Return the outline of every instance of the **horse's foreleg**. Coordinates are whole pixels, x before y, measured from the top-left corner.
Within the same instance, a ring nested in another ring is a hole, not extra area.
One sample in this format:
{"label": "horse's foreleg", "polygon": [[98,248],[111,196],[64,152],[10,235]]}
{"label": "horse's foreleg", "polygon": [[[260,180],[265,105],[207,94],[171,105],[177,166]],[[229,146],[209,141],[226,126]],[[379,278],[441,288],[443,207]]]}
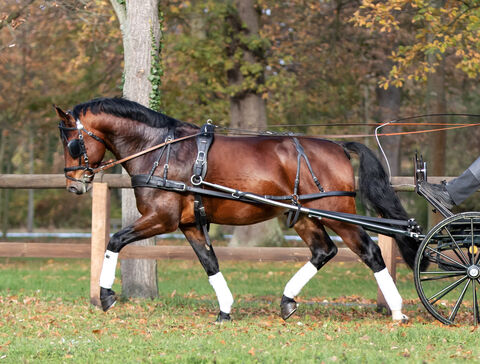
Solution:
{"label": "horse's foreleg", "polygon": [[219,304],[220,311],[217,318],[216,322],[230,321],[231,319],[230,315],[231,309],[234,299],[225,279],[219,269],[218,261],[213,249],[213,246],[208,246],[204,234],[194,226],[183,227],[180,228],[191,245],[208,276],[209,282],[212,286],[216,294]]}
{"label": "horse's foreleg", "polygon": [[115,292],[111,289],[115,279],[115,272],[119,253],[124,247],[130,243],[169,231],[175,230],[175,227],[168,227],[164,224],[159,224],[157,221],[161,220],[154,216],[146,216],[139,219],[129,226],[119,231],[112,236],[109,242],[105,253],[104,260],[100,277],[100,298],[103,310],[106,311],[115,305],[116,299]]}
{"label": "horse's foreleg", "polygon": [[342,238],[347,246],[358,255],[365,264],[374,272],[374,276],[381,291],[392,313],[392,319],[395,321],[400,321],[404,322],[408,320],[408,317],[402,313],[402,298],[384,262],[379,246],[375,244],[366,232],[361,228],[346,224],[344,228],[338,229],[332,227]]}
{"label": "horse's foreleg", "polygon": [[136,234],[132,234],[133,226],[129,226],[114,234],[108,243],[104,258],[100,279],[100,298],[103,310],[106,311],[112,307],[113,307],[116,302],[116,298],[115,293],[112,288],[115,278],[115,273],[119,252],[128,243],[139,239],[132,238]]}
{"label": "horse's foreleg", "polygon": [[308,218],[304,218],[295,225],[295,229],[301,238],[306,242],[310,249],[313,257],[292,277],[286,285],[284,291],[281,301],[281,315],[284,320],[288,319],[297,309],[297,304],[294,298],[299,294],[301,290],[327,262],[335,256],[337,252],[337,248],[326,232],[323,226],[317,221]]}

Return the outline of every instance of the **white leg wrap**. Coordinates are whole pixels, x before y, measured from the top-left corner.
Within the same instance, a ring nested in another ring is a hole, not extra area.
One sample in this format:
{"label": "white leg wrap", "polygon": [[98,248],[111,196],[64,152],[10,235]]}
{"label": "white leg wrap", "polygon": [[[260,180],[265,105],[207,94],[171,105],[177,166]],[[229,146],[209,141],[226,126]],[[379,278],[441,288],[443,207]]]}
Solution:
{"label": "white leg wrap", "polygon": [[297,272],[290,280],[286,285],[283,294],[287,297],[292,299],[299,294],[301,290],[318,271],[316,267],[309,261],[301,268]]}
{"label": "white leg wrap", "polygon": [[229,314],[231,310],[231,307],[234,301],[232,294],[228,287],[227,283],[223,276],[221,272],[218,273],[209,277],[209,281],[213,288],[216,294],[219,303],[220,311]]}
{"label": "white leg wrap", "polygon": [[392,313],[397,314],[402,308],[402,299],[394,282],[386,267],[381,271],[374,274],[378,285]]}
{"label": "white leg wrap", "polygon": [[115,271],[117,263],[118,257],[118,253],[110,252],[112,251],[106,250],[100,278],[100,287],[109,289],[112,287],[115,277]]}

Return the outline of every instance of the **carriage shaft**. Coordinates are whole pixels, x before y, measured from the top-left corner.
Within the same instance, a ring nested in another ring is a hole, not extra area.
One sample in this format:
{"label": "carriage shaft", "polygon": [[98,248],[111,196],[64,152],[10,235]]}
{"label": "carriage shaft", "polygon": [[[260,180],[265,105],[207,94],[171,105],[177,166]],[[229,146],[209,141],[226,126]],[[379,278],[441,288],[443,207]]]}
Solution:
{"label": "carriage shaft", "polygon": [[[398,234],[418,239],[423,239],[423,235],[405,229],[401,229],[362,220],[362,217],[358,215],[345,213],[338,213],[331,211],[307,208],[302,206],[297,206],[269,199],[265,197],[255,194],[241,191],[221,185],[204,181],[200,183],[211,188],[216,189],[231,194],[234,199],[243,200],[245,199],[270,205],[296,211],[299,210],[300,212],[319,219],[324,218],[355,224],[360,226],[368,230],[386,235],[394,235]],[[406,221],[399,221],[399,225],[405,225]],[[391,219],[384,219],[387,221],[391,224]]]}

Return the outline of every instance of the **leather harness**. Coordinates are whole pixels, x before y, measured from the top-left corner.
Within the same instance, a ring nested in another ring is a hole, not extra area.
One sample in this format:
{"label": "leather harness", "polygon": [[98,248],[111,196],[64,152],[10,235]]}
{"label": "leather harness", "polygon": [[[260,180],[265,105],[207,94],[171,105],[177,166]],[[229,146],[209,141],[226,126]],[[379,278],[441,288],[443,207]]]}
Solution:
{"label": "leather harness", "polygon": [[[191,182],[193,185],[200,186],[206,174],[208,165],[207,159],[208,153],[214,137],[214,125],[208,123],[203,125],[199,134],[196,139],[197,145],[197,156],[193,168],[193,174],[191,178]],[[207,243],[207,247],[211,246],[210,238],[208,233],[210,225],[206,214],[202,199],[202,193],[194,193],[194,211],[197,227],[198,228],[202,229]]]}
{"label": "leather harness", "polygon": [[[193,173],[190,181],[192,186],[180,181],[168,180],[168,167],[171,145],[166,143],[153,165],[149,174],[141,174],[132,176],[131,181],[132,187],[146,187],[181,193],[193,193],[194,197],[194,211],[197,227],[203,231],[207,244],[209,248],[211,244],[208,232],[209,226],[209,221],[202,200],[202,196],[211,197],[241,201],[247,203],[258,203],[249,199],[243,198],[241,193],[235,195],[224,192],[203,188],[202,182],[207,172],[208,161],[207,163],[209,150],[214,138],[214,125],[208,123],[203,125],[199,133],[196,138],[197,150],[197,154],[196,159],[193,165]],[[357,193],[348,191],[325,191],[321,185],[312,168],[304,149],[296,137],[292,137],[297,153],[297,168],[294,186],[292,195],[277,196],[273,195],[263,195],[265,199],[277,201],[290,201],[295,208],[287,212],[287,227],[293,227],[299,218],[302,206],[299,202],[334,196],[345,196],[354,197]],[[320,192],[308,194],[298,195],[298,190],[300,182],[300,171],[302,158],[304,160],[315,184]],[[166,152],[163,177],[156,176],[154,173],[161,159]],[[165,142],[174,139],[174,130],[168,130]]]}

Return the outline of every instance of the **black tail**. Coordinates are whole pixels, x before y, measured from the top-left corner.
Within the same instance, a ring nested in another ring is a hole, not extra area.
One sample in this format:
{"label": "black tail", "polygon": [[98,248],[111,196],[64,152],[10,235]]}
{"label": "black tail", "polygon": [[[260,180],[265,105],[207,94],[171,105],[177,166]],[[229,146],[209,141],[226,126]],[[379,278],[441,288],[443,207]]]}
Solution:
{"label": "black tail", "polygon": [[[408,216],[398,197],[390,184],[388,177],[380,162],[371,150],[361,143],[353,142],[346,142],[342,144],[347,151],[356,153],[360,157],[359,180],[359,189],[363,200],[377,212],[381,216],[385,218],[404,220],[408,220]],[[405,262],[413,269],[417,249],[420,242],[412,238],[401,235],[393,235],[398,247]]]}

